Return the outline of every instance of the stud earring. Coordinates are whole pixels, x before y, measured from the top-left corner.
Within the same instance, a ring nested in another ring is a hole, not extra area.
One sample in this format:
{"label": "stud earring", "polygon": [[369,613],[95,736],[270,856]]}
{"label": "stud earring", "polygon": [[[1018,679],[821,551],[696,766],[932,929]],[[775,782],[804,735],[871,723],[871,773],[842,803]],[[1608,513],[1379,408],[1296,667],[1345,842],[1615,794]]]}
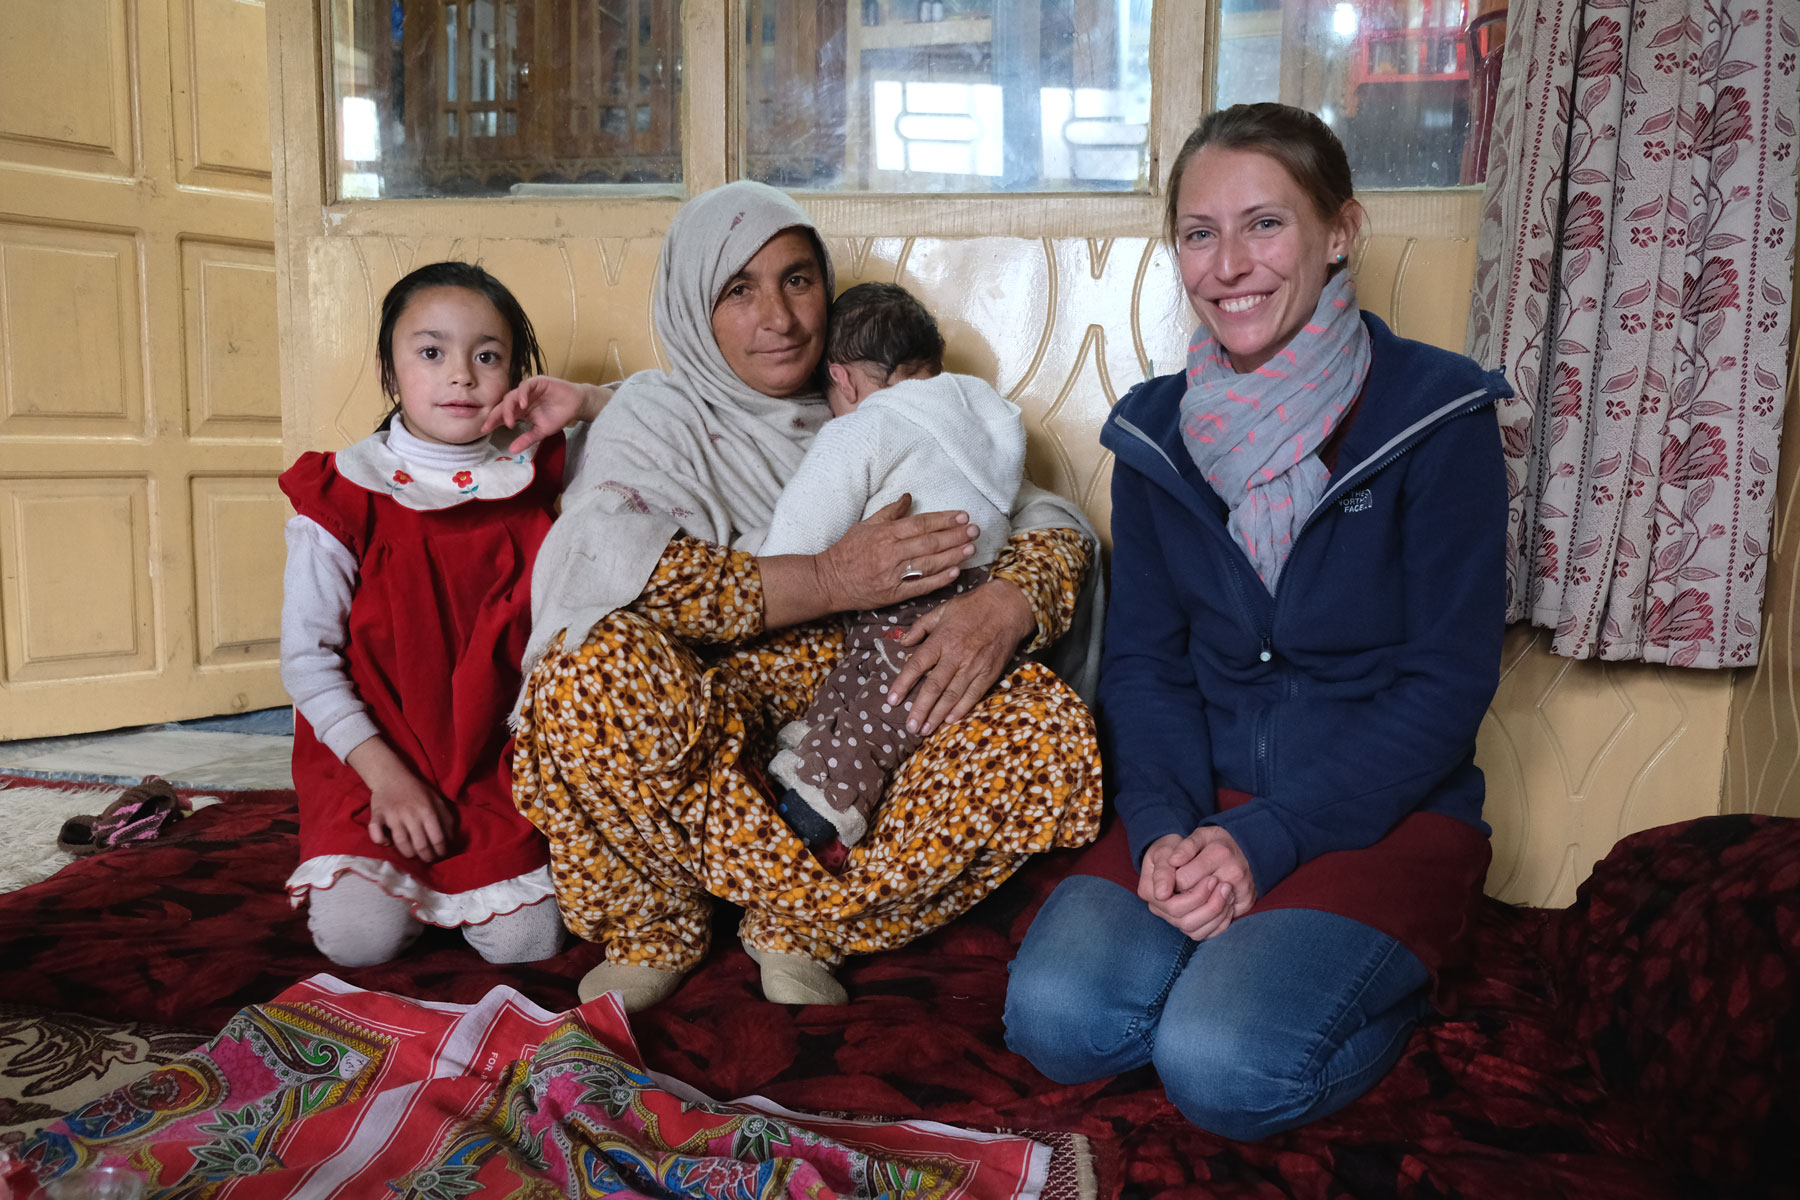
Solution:
{"label": "stud earring", "polygon": [[1339,253],[1334,260],[1335,265],[1343,265],[1347,260],[1347,255],[1343,253]]}

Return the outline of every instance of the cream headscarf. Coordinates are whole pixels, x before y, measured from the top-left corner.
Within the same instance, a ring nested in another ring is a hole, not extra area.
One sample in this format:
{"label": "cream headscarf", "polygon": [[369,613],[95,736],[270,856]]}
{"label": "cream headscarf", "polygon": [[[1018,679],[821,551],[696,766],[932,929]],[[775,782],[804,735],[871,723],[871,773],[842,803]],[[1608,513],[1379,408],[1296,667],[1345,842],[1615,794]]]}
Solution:
{"label": "cream headscarf", "polygon": [[[571,437],[571,459],[578,465],[564,492],[562,512],[539,551],[532,581],[532,630],[524,661],[526,676],[560,631],[581,631],[639,596],[672,537],[680,533],[720,545],[759,545],[778,498],[830,411],[822,395],[774,398],[750,388],[728,366],[710,328],[714,303],[725,285],[769,240],[787,229],[805,229],[818,244],[818,232],[802,207],[787,195],[762,183],[741,180],[700,195],[683,206],[664,237],[655,278],[653,320],[671,369],[639,372],[624,382],[594,424]],[[1095,537],[1079,507],[1028,483],[1021,488],[1013,519],[1014,530],[1074,526]],[[1086,653],[1100,623],[1087,606],[1064,643],[1083,643],[1062,676],[1087,697],[1099,655]],[[830,260],[818,246],[829,294],[835,294]]]}

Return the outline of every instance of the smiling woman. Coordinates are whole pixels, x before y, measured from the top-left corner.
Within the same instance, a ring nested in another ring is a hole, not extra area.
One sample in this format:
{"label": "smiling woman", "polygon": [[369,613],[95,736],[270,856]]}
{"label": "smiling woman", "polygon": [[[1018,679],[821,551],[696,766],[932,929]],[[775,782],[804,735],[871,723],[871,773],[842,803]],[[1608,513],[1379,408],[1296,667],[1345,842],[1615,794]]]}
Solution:
{"label": "smiling woman", "polygon": [[1457,955],[1490,858],[1475,734],[1497,684],[1503,622],[1506,492],[1493,404],[1511,390],[1465,358],[1398,338],[1360,308],[1344,258],[1361,220],[1342,146],[1316,115],[1268,103],[1209,114],[1177,156],[1168,221],[1184,288],[1201,323],[1183,373],[1143,383],[1113,408],[1100,440],[1118,455],[1113,484],[1114,582],[1099,697],[1120,823],[1081,873],[1059,884],[1028,932],[1012,970],[1006,1013],[1008,1043],[1056,1081],[1075,1083],[1153,1063],[1175,1105],[1201,1127],[1249,1142],[1334,1112],[1381,1078],[1402,1050],[1434,971]]}
{"label": "smiling woman", "polygon": [[1342,269],[1362,219],[1362,208],[1349,193],[1347,177],[1343,195],[1334,194],[1322,178],[1306,187],[1279,161],[1259,151],[1209,146],[1192,155],[1192,163],[1176,165],[1181,185],[1173,200],[1179,272],[1192,308],[1241,374],[1261,367],[1301,331],[1311,316],[1327,280]]}

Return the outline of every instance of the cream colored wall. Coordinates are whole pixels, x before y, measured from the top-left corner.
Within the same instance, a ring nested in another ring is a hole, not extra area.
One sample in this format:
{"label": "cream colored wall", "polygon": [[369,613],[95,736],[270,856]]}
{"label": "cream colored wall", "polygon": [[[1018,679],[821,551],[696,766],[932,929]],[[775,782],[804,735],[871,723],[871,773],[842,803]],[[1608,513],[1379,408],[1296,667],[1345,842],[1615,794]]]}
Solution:
{"label": "cream colored wall", "polygon": [[[275,0],[275,58],[289,153],[277,173],[278,252],[282,274],[285,432],[288,452],[339,446],[371,429],[381,407],[372,364],[375,311],[384,289],[412,266],[444,257],[478,258],[517,291],[537,325],[553,371],[599,382],[657,362],[647,303],[655,254],[674,203],[551,200],[327,205],[318,146],[317,49],[309,14],[300,0]],[[889,200],[811,196],[804,201],[826,235],[842,287],[862,279],[897,279],[917,291],[945,323],[952,365],[989,376],[1025,410],[1032,431],[1030,467],[1039,481],[1077,497],[1106,525],[1110,463],[1095,438],[1106,411],[1131,384],[1181,362],[1189,319],[1165,254],[1156,242],[1157,202],[1150,197]],[[1718,811],[1731,675],[1555,659],[1531,630],[1515,630],[1507,645],[1503,685],[1481,732],[1479,758],[1489,775],[1495,854],[1489,891],[1512,901],[1561,905],[1618,836],[1647,826]],[[1410,336],[1460,350],[1472,277],[1477,193],[1370,195],[1372,234],[1358,250],[1356,265],[1362,301]]]}
{"label": "cream colored wall", "polygon": [[1619,838],[1644,828],[1719,812],[1722,761],[1734,674],[1642,664],[1569,660],[1548,653],[1549,632],[1520,626],[1508,633],[1500,689],[1479,734],[1478,761],[1488,776],[1489,798],[1485,814],[1493,828],[1494,862],[1488,878],[1489,892],[1509,900],[1559,906],[1573,900],[1577,886]]}

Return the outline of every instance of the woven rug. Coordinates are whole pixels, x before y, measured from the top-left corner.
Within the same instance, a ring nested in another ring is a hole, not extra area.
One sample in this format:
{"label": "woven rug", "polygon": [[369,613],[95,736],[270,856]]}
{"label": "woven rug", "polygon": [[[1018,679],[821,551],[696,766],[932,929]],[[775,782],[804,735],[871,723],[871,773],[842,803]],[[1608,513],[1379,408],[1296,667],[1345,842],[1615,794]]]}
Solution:
{"label": "woven rug", "polygon": [[76,859],[56,849],[58,831],[67,819],[82,814],[96,814],[121,793],[122,788],[48,782],[37,784],[0,782],[0,820],[4,820],[8,835],[0,841],[0,893],[13,891],[48,878]]}
{"label": "woven rug", "polygon": [[[1353,1105],[1314,1124],[1258,1143],[1234,1144],[1196,1129],[1177,1114],[1148,1068],[1088,1084],[1056,1085],[1004,1048],[1002,1018],[1008,965],[1037,907],[1070,868],[1073,854],[1040,855],[964,917],[897,951],[852,959],[840,973],[853,999],[844,1007],[784,1008],[761,998],[757,970],[732,935],[733,909],[718,906],[711,954],[670,999],[631,1021],[647,1064],[715,1096],[762,1095],[791,1110],[939,1120],[965,1129],[1064,1130],[1089,1139],[1100,1196],[1113,1200],[1447,1200],[1670,1200],[1679,1195],[1800,1198],[1800,1159],[1782,1158],[1799,1123],[1792,974],[1771,983],[1764,967],[1800,930],[1800,823],[1723,816],[1634,836],[1597,869],[1587,891],[1607,901],[1556,912],[1484,904],[1475,927],[1475,971],[1456,978],[1388,1076]],[[298,859],[297,814],[293,793],[234,794],[149,844],[95,855],[34,886],[0,897],[0,1001],[116,1021],[153,1021],[211,1036],[239,1011],[331,967],[308,942],[304,913],[290,908],[280,886]],[[402,960],[343,974],[358,987],[470,1004],[501,983],[553,1012],[576,1006],[576,985],[601,952],[581,942],[542,964],[488,965],[452,932],[428,932]],[[1657,1017],[1643,1046],[1604,1024],[1594,1037],[1576,1032],[1562,997],[1592,971],[1595,1011]],[[1680,1081],[1696,1097],[1665,1105],[1706,1137],[1652,1137],[1638,1096],[1650,1081]],[[1679,1160],[1689,1146],[1733,1149],[1703,1176]],[[1718,1016],[1742,994],[1770,1010],[1752,1021]],[[1729,938],[1675,920],[1717,911]],[[1601,1078],[1596,1062],[1636,1075],[1625,1086]],[[1705,1006],[1686,990],[1695,978],[1711,989]]]}

